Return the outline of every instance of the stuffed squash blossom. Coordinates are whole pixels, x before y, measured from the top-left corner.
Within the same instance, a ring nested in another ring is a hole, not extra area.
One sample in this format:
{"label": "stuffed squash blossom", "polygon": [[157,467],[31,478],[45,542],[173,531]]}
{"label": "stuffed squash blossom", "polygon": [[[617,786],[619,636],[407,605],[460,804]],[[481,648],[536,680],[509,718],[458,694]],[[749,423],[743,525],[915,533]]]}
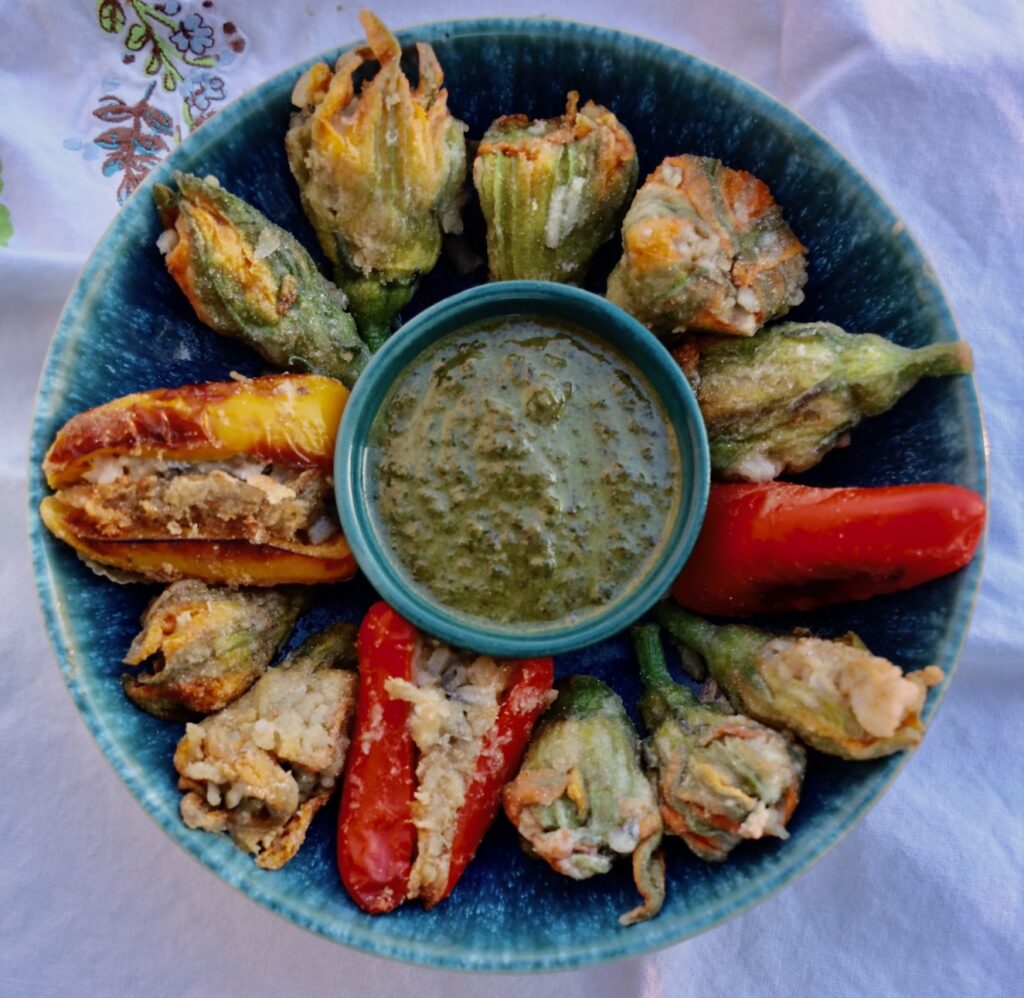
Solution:
{"label": "stuffed squash blossom", "polygon": [[[433,269],[441,251],[442,233],[461,231],[460,200],[466,165],[464,125],[449,113],[441,67],[431,46],[418,42],[419,78],[415,89],[401,68],[400,44],[375,15],[364,10],[359,17],[367,33],[368,46],[343,53],[332,70],[324,63],[315,64],[298,80],[291,98],[297,109],[285,140],[289,163],[299,187],[302,203],[365,340],[374,349],[388,336],[393,318],[412,296],[420,277]],[[371,60],[380,64],[375,76],[357,87],[356,73]]]}

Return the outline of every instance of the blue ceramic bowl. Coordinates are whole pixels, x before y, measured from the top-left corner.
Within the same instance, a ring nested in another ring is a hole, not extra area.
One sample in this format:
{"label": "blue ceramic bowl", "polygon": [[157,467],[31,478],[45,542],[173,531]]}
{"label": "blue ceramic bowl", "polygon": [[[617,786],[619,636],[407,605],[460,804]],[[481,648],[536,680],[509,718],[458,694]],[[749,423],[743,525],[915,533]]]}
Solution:
{"label": "blue ceramic bowl", "polygon": [[[566,652],[595,644],[626,628],[665,595],[684,564],[696,540],[706,507],[710,471],[706,432],[693,393],[672,356],[640,323],[605,299],[584,290],[548,282],[518,281],[493,284],[468,290],[440,302],[415,317],[376,354],[359,379],[346,406],[335,453],[335,488],[343,529],[360,569],[382,597],[415,625],[453,645],[503,657],[522,658]],[[549,318],[574,324],[598,336],[639,368],[662,400],[680,455],[683,492],[661,554],[620,598],[591,613],[528,627],[504,624],[447,608],[411,577],[394,553],[377,515],[368,465],[370,429],[391,386],[417,357],[448,334],[488,321],[517,316]]]}
{"label": "blue ceramic bowl", "polygon": [[[320,812],[300,853],[281,872],[262,871],[224,839],[185,828],[178,815],[179,793],[170,759],[182,729],[134,710],[122,695],[119,664],[155,587],[121,586],[95,576],[41,526],[36,510],[46,488],[39,465],[58,427],[76,412],[132,391],[260,372],[262,363],[242,346],[214,335],[198,323],[153,246],[161,230],[150,202],[153,181],[167,182],[174,169],[213,174],[316,250],[281,148],[293,83],[308,64],[287,71],[230,105],[173,151],[122,210],[88,262],[60,320],[42,378],[31,434],[30,529],[35,575],[45,620],[63,676],[89,729],[126,785],[168,834],[225,880],[293,922],[364,951],[435,966],[514,971],[571,967],[637,954],[684,939],[742,911],[805,870],[853,826],[897,774],[904,756],[853,765],[812,753],[790,840],[743,844],[724,865],[703,864],[674,841],[667,844],[668,901],[657,919],[625,929],[616,920],[637,899],[626,865],[584,883],[570,882],[522,855],[511,827],[499,817],[451,898],[427,913],[412,904],[378,919],[360,912],[340,889],[334,865],[333,807]],[[764,93],[713,66],[657,43],[595,27],[545,20],[470,20],[425,26],[401,35],[402,43],[431,42],[444,68],[453,111],[477,138],[496,115],[516,111],[540,117],[560,113],[569,88],[612,108],[635,136],[643,176],[665,156],[685,151],[717,157],[766,180],[810,255],[807,299],[793,318],[826,318],[853,330],[873,330],[907,346],[957,339],[957,331],[931,269],[903,225],[865,180],[822,137]],[[923,382],[888,413],[857,428],[850,447],[834,453],[802,480],[824,485],[878,485],[946,480],[986,493],[986,460],[981,418],[971,378],[945,378]],[[965,637],[981,572],[981,556],[963,571],[910,591],[773,623],[799,623],[827,634],[855,629],[874,650],[912,668],[935,662],[948,671],[946,680],[930,697],[923,715],[929,720],[950,680]],[[621,635],[555,658],[557,673],[589,672],[613,686],[632,709],[639,691],[628,637]],[[378,594],[360,578],[317,590],[317,605],[300,623],[294,640],[335,618],[358,620]],[[480,272],[461,277],[442,264],[424,282],[403,318],[485,278]],[[590,287],[599,292],[617,251],[609,245],[594,265]],[[470,210],[466,230],[479,241],[479,218]]]}

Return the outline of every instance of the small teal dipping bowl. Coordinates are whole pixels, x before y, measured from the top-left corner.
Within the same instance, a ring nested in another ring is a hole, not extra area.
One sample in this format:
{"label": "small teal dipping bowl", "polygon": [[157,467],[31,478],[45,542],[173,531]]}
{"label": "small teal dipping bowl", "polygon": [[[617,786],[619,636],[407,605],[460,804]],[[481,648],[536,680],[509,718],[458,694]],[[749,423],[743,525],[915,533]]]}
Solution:
{"label": "small teal dipping bowl", "polygon": [[[335,489],[342,527],[359,566],[383,599],[419,628],[453,645],[504,657],[526,657],[564,652],[599,642],[630,625],[664,595],[683,566],[697,538],[707,503],[710,470],[707,437],[694,395],[671,355],[640,323],[605,299],[576,288],[548,282],[516,281],[491,284],[469,290],[440,302],[415,317],[383,346],[360,376],[345,408],[335,452]],[[465,613],[446,605],[413,579],[391,547],[385,528],[377,516],[370,470],[370,430],[392,386],[417,358],[442,338],[481,323],[518,317],[555,320],[577,326],[597,337],[638,368],[661,399],[680,456],[682,483],[680,502],[668,525],[661,553],[646,564],[640,577],[603,607],[549,622],[505,623]]]}

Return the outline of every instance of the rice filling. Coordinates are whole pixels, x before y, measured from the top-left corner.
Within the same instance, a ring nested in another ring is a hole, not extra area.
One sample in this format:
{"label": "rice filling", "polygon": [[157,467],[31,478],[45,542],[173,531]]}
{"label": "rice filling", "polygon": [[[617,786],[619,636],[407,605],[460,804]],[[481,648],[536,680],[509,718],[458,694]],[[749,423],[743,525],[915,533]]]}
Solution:
{"label": "rice filling", "polygon": [[351,670],[328,667],[313,657],[267,671],[243,697],[199,723],[189,724],[175,752],[174,763],[180,777],[179,788],[186,792],[181,802],[181,816],[189,828],[228,833],[240,848],[255,855],[258,866],[275,870],[291,859],[302,843],[311,820],[328,799],[341,775],[349,743],[349,731],[355,708],[357,674]]}
{"label": "rice filling", "polygon": [[245,540],[255,544],[284,543],[321,543],[339,530],[333,506],[331,477],[316,469],[296,470],[246,462],[178,466],[147,462],[140,467],[123,469],[121,474],[111,479],[108,467],[94,469],[95,482],[68,487],[56,493],[68,522],[81,537],[106,540],[168,539]]}
{"label": "rice filling", "polygon": [[413,659],[413,680],[389,679],[386,687],[390,697],[410,703],[409,731],[420,754],[416,771],[417,787],[411,813],[417,830],[417,853],[410,875],[407,898],[422,898],[428,905],[441,900],[447,889],[453,844],[468,785],[476,769],[486,736],[496,722],[501,699],[509,681],[509,669],[487,656],[471,657],[434,642],[420,641]]}

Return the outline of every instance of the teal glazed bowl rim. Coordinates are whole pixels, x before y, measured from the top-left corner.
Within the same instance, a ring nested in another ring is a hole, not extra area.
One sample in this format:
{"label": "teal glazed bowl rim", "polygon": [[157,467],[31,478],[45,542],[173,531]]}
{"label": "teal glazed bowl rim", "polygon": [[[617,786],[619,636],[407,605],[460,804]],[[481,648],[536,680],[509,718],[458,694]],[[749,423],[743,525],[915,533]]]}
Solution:
{"label": "teal glazed bowl rim", "polygon": [[[345,406],[335,450],[334,487],[343,531],[358,565],[382,598],[420,629],[453,645],[511,659],[551,655],[586,647],[624,630],[666,594],[697,540],[709,495],[710,463],[706,432],[692,389],[666,348],[632,316],[603,298],[575,287],[544,281],[506,281],[471,288],[433,305],[408,322],[377,352],[361,374]],[[601,339],[640,370],[658,395],[678,444],[682,483],[680,502],[660,555],[646,567],[644,576],[616,600],[578,620],[560,621],[541,627],[503,624],[452,610],[414,583],[394,556],[374,516],[367,441],[375,419],[392,386],[416,359],[445,336],[479,323],[504,317],[539,316],[573,323]]]}

